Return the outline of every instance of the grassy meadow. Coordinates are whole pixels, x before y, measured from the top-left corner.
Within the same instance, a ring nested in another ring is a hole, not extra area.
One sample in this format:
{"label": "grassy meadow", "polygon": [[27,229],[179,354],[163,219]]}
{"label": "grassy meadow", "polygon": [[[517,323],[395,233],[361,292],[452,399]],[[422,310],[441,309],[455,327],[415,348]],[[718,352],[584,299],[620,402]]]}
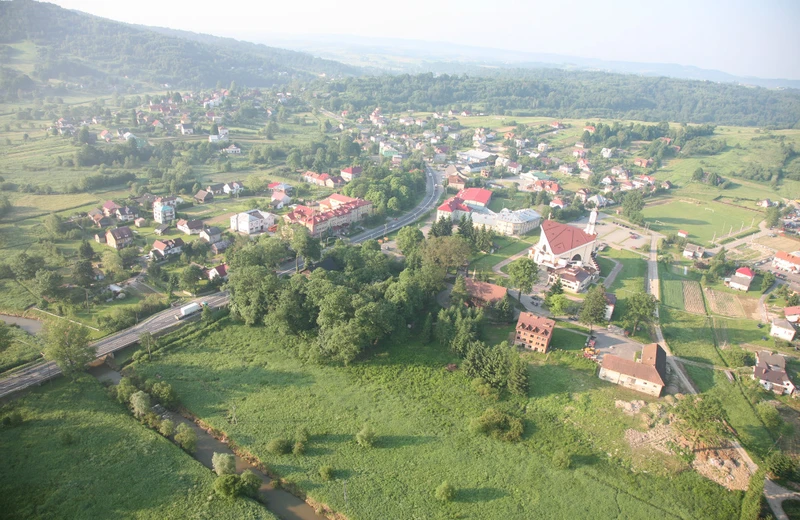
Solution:
{"label": "grassy meadow", "polygon": [[[675,458],[654,454],[643,459],[647,473],[630,471],[636,457],[623,439],[624,430],[641,424],[614,407],[614,399],[650,399],[595,378],[596,365],[567,352],[528,356],[531,388],[527,397],[496,401],[476,395],[463,371],[447,372],[446,364],[460,361],[442,347],[413,343],[378,348],[373,357],[347,368],[306,365],[283,352],[267,330],[236,325],[226,320],[168,345],[157,361],[133,365],[134,370],[147,376],[159,375],[174,386],[186,407],[316,499],[353,519],[381,517],[392,518],[564,518],[578,515],[588,518],[737,518],[741,494],[727,491],[691,471],[674,472]],[[526,428],[522,441],[513,445],[471,434],[467,423],[491,406],[522,416]],[[304,456],[270,454],[266,448],[271,438],[290,438],[300,425],[307,427],[312,435]],[[366,422],[378,432],[375,448],[363,449],[354,442],[354,435]],[[446,479],[458,489],[453,503],[439,504],[432,490]],[[570,469],[556,468],[551,455],[557,449],[572,454]],[[570,338],[555,337],[553,342],[571,349],[584,337],[565,331]],[[325,464],[333,466],[335,481],[322,481],[316,470]],[[234,425],[227,418],[235,404],[237,421]],[[496,339],[511,329],[497,328]],[[347,502],[343,496],[344,480],[347,484]]]}
{"label": "grassy meadow", "polygon": [[248,499],[222,500],[213,496],[213,473],[168,440],[140,424],[119,404],[110,399],[98,381],[85,375],[78,382],[62,379],[29,393],[1,409],[3,416],[17,410],[25,420],[21,426],[0,428],[0,455],[5,470],[0,473],[0,500],[4,518],[57,519],[97,518],[166,519],[276,519],[263,506]]}
{"label": "grassy meadow", "polygon": [[739,233],[743,225],[745,230],[752,227],[756,227],[763,218],[762,212],[710,201],[703,201],[691,199],[675,198],[666,203],[650,204],[646,205],[643,211],[645,222],[650,223],[650,228],[660,233],[669,234],[684,230],[689,233],[689,242],[706,246],[711,245],[711,241],[716,235],[716,239],[729,234],[732,225],[734,235]]}

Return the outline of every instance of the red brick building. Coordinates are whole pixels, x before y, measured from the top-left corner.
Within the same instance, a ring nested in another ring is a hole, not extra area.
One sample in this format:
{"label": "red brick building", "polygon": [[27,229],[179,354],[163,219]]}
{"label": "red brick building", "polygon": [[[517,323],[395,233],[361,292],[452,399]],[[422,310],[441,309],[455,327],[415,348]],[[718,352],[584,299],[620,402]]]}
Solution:
{"label": "red brick building", "polygon": [[537,352],[546,353],[552,339],[552,335],[555,325],[555,321],[544,317],[537,316],[531,313],[525,312],[521,312],[516,327],[515,344]]}

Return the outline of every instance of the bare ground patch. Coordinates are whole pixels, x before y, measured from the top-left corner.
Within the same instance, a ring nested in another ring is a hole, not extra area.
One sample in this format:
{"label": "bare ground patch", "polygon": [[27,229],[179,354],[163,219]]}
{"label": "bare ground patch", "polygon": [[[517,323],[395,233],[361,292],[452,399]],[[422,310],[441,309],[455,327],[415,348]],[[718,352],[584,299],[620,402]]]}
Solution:
{"label": "bare ground patch", "polygon": [[685,311],[695,314],[705,315],[706,314],[701,287],[699,283],[695,281],[684,280],[682,283],[683,286],[684,302]]}
{"label": "bare ground patch", "polygon": [[705,288],[705,294],[708,300],[712,312],[726,316],[743,318],[747,316],[738,298],[734,295],[713,290],[709,288]]}
{"label": "bare ground patch", "polygon": [[759,300],[757,299],[744,297],[742,296],[736,296],[747,318],[759,321],[761,320],[761,316],[759,308]]}

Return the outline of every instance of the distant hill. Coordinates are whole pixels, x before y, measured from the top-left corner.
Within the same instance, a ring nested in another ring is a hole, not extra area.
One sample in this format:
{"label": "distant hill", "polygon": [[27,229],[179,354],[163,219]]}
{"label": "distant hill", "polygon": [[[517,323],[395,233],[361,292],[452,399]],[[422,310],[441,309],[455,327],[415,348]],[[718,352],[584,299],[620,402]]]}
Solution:
{"label": "distant hill", "polygon": [[477,74],[498,69],[520,69],[555,68],[574,71],[594,71],[712,81],[775,88],[791,88],[800,89],[800,80],[760,78],[736,76],[721,71],[677,64],[616,61],[555,54],[507,50],[441,42],[418,41],[392,38],[370,38],[342,35],[318,35],[301,37],[294,35],[254,35],[245,36],[249,39],[300,51],[358,66],[393,72],[418,73]]}
{"label": "distant hill", "polygon": [[262,87],[288,83],[293,80],[306,80],[321,75],[338,76],[358,74],[359,68],[315,57],[309,54],[192,33],[129,25],[44,3],[27,0],[0,1],[0,87],[6,91],[35,88],[35,82],[58,80],[80,83],[89,88],[136,82],[153,85],[168,85],[178,87],[211,87],[220,82],[226,85],[233,81],[241,85]]}

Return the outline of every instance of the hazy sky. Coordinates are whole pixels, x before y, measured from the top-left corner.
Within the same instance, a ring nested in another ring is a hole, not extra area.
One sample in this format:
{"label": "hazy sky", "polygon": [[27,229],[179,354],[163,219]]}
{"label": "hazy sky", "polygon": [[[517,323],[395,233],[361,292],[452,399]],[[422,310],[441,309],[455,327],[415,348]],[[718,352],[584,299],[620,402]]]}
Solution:
{"label": "hazy sky", "polygon": [[800,30],[800,0],[674,0],[667,2],[623,0],[606,1],[590,0],[404,0],[397,2],[375,2],[363,0],[229,0],[225,1],[147,0],[124,2],[109,0],[53,0],[58,5],[125,22],[161,26],[250,40],[257,34],[340,34],[436,41],[523,51],[550,53],[611,60],[671,63],[721,70],[736,75],[775,78],[800,79]]}

